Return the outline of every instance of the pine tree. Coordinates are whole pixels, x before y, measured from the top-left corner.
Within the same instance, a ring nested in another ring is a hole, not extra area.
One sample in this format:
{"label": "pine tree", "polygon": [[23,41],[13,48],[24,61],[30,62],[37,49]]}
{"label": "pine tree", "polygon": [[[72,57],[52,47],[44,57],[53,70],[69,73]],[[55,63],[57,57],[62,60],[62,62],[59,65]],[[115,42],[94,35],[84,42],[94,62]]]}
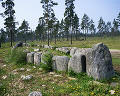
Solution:
{"label": "pine tree", "polygon": [[51,0],[41,0],[41,2],[43,5],[42,6],[44,13],[43,12],[44,18],[46,21],[46,26],[48,33],[47,31],[48,35],[48,47],[49,45],[49,26],[48,28],[49,24],[49,21],[54,18],[51,17],[54,15],[52,15],[54,12],[55,11],[51,8],[55,5],[59,5]]}
{"label": "pine tree", "polygon": [[30,28],[28,23],[29,22],[24,20],[19,28],[20,29],[24,36],[25,42],[26,44],[26,35],[29,30],[27,29],[31,29]]}
{"label": "pine tree", "polygon": [[2,7],[6,9],[5,10],[4,14],[6,18],[5,17],[5,21],[4,25],[6,26],[6,30],[8,30],[9,31],[11,36],[10,35],[11,39],[11,45],[12,47],[13,35],[13,31],[15,28],[15,20],[14,16],[15,10],[13,8],[15,5],[13,1],[14,0],[7,0],[4,2],[2,2]]}
{"label": "pine tree", "polygon": [[74,15],[73,24],[73,28],[74,26],[76,40],[77,40],[77,36],[78,38],[77,34],[79,29],[79,19],[77,15],[77,14]]}
{"label": "pine tree", "polygon": [[74,3],[72,3],[76,0],[65,0],[65,4],[66,6],[64,16],[67,20],[68,21],[68,25],[70,30],[71,36],[71,45],[72,43],[72,33],[73,35],[72,29],[73,25],[72,27],[74,14],[75,13],[74,10],[75,6],[74,8]]}
{"label": "pine tree", "polygon": [[117,21],[114,19],[113,23],[115,34],[115,36],[117,36],[118,30],[118,26],[119,26]]}
{"label": "pine tree", "polygon": [[85,27],[85,41],[86,39],[86,30],[88,34],[89,22],[89,18],[85,13],[82,19],[81,27],[83,28],[80,28],[84,30]]}
{"label": "pine tree", "polygon": [[102,35],[103,37],[105,28],[105,23],[102,18],[101,16],[99,21],[97,22],[99,22],[98,25],[97,29],[98,27],[98,31],[101,37]]}
{"label": "pine tree", "polygon": [[62,36],[64,42],[64,37],[65,33],[63,32],[65,32],[65,28],[63,27],[65,27],[64,22],[63,18],[60,23],[60,32]]}
{"label": "pine tree", "polygon": [[91,31],[91,35],[94,34],[95,26],[93,20],[91,19],[89,23],[90,25],[89,30]]}

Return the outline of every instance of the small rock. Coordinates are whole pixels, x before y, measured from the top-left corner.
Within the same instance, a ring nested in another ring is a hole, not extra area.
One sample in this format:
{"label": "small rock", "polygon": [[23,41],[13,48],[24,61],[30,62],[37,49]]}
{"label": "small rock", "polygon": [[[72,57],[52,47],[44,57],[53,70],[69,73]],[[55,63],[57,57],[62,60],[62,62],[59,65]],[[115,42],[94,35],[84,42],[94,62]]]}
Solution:
{"label": "small rock", "polygon": [[20,71],[24,71],[25,69],[24,68],[20,68]]}
{"label": "small rock", "polygon": [[40,51],[40,49],[34,49],[35,52]]}
{"label": "small rock", "polygon": [[4,65],[1,67],[6,67],[6,65]]}
{"label": "small rock", "polygon": [[23,74],[22,79],[23,80],[29,80],[33,78],[31,75],[25,76]]}
{"label": "small rock", "polygon": [[47,85],[42,85],[42,87],[45,87]]}
{"label": "small rock", "polygon": [[27,69],[26,71],[31,71],[31,69]]}
{"label": "small rock", "polygon": [[42,71],[44,69],[40,68],[39,67],[39,71]]}
{"label": "small rock", "polygon": [[55,72],[51,72],[48,74],[53,75],[55,74]]}
{"label": "small rock", "polygon": [[36,92],[32,92],[27,96],[42,96],[42,93],[40,92],[34,91]]}
{"label": "small rock", "polygon": [[56,77],[62,77],[64,76],[58,75],[53,75]]}
{"label": "small rock", "polygon": [[2,79],[6,79],[8,77],[6,75],[2,77]]}
{"label": "small rock", "polygon": [[68,77],[68,79],[73,80],[78,80],[76,78]]}
{"label": "small rock", "polygon": [[36,68],[36,66],[33,66],[33,68]]}

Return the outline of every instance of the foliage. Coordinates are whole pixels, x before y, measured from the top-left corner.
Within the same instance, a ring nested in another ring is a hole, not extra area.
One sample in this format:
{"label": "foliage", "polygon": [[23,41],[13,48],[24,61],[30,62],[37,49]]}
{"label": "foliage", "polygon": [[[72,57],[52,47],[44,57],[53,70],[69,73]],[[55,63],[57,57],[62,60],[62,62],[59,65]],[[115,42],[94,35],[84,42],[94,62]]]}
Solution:
{"label": "foliage", "polygon": [[15,10],[13,8],[15,5],[13,1],[14,0],[7,0],[4,2],[2,2],[2,7],[5,8],[4,15],[6,16],[4,25],[5,25],[7,31],[9,32],[10,29],[11,41],[11,47],[12,45],[13,35],[12,37],[13,33],[14,30],[15,32],[15,16],[14,18]]}
{"label": "foliage", "polygon": [[[9,56],[6,56],[9,57],[8,60],[15,63],[14,64],[19,65],[21,66],[26,64],[26,53],[25,52],[23,52],[24,50],[22,50],[21,48],[17,48],[12,50],[11,52],[9,53]],[[9,56],[10,56],[10,57]]]}
{"label": "foliage", "polygon": [[42,58],[43,62],[41,65],[42,69],[46,71],[47,72],[53,71],[52,70],[52,61],[53,63],[52,58],[52,53],[45,53]]}

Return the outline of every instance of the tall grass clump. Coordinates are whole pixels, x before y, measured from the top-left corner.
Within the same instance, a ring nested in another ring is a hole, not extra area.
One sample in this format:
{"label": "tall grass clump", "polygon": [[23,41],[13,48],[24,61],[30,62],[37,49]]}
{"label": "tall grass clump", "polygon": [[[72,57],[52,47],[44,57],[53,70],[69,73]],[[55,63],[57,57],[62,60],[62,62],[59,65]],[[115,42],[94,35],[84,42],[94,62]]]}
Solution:
{"label": "tall grass clump", "polygon": [[50,53],[45,53],[42,57],[43,62],[41,64],[42,69],[46,71],[47,72],[53,71],[52,70],[52,62],[53,64],[52,56],[53,58],[52,53],[48,52]]}
{"label": "tall grass clump", "polygon": [[25,52],[24,51],[22,48],[18,48],[14,49],[8,52],[8,54],[6,56],[6,60],[13,63],[17,65],[21,65],[19,66],[25,65],[27,60],[26,61],[26,57],[27,53]]}

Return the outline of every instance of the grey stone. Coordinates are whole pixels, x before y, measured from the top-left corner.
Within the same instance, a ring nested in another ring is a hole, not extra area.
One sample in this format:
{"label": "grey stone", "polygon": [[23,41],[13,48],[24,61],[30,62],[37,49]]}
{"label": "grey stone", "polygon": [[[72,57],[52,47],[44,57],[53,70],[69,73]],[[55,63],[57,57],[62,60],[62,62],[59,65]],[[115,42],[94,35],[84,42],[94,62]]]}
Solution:
{"label": "grey stone", "polygon": [[21,77],[23,81],[26,80],[30,80],[34,77],[30,75],[26,75],[28,76],[21,76]]}
{"label": "grey stone", "polygon": [[42,93],[41,92],[33,91],[35,92],[31,92],[28,96],[42,96]]}
{"label": "grey stone", "polygon": [[88,48],[78,48],[75,52],[74,54],[82,54],[86,55],[86,50],[87,52]]}
{"label": "grey stone", "polygon": [[66,53],[67,54],[71,53],[70,52],[70,49],[66,47],[61,47],[63,48],[56,48],[57,51],[61,51]]}
{"label": "grey stone", "polygon": [[69,57],[65,56],[56,56],[54,57],[53,58],[53,69],[59,71],[67,71],[68,69],[68,67]]}
{"label": "grey stone", "polygon": [[38,52],[34,54],[34,64],[39,65],[40,65],[41,61],[41,57],[42,53],[40,52]]}
{"label": "grey stone", "polygon": [[35,52],[40,51],[40,49],[34,49]]}
{"label": "grey stone", "polygon": [[68,71],[72,70],[73,71],[77,73],[84,72],[86,72],[86,65],[85,65],[86,63],[86,59],[85,55],[81,54],[75,54],[77,55],[73,55],[70,59],[68,65]]}
{"label": "grey stone", "polygon": [[27,62],[30,63],[34,63],[34,56],[35,52],[31,52],[27,54]]}
{"label": "grey stone", "polygon": [[74,47],[70,50],[70,56],[72,56],[76,53],[74,52],[78,49],[75,47]]}
{"label": "grey stone", "polygon": [[114,76],[115,73],[114,72],[112,61],[111,55],[109,50],[107,46],[102,43],[99,43],[95,45],[91,48],[87,50],[86,55],[86,69],[88,76],[92,76],[95,80],[97,79],[99,80],[105,78],[111,78],[109,77]]}

